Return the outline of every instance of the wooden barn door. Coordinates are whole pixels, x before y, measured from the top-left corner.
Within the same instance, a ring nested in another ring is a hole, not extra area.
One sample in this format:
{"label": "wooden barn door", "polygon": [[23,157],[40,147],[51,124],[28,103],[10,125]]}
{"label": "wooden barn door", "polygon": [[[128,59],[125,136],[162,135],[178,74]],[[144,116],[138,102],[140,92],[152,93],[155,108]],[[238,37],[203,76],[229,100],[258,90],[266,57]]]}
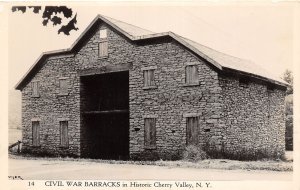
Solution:
{"label": "wooden barn door", "polygon": [[186,130],[187,134],[186,138],[187,138],[186,144],[189,145],[194,145],[198,144],[198,117],[189,117],[185,118],[187,119],[187,126]]}
{"label": "wooden barn door", "polygon": [[38,121],[33,121],[32,124],[32,142],[33,146],[39,146],[40,144],[40,122]]}

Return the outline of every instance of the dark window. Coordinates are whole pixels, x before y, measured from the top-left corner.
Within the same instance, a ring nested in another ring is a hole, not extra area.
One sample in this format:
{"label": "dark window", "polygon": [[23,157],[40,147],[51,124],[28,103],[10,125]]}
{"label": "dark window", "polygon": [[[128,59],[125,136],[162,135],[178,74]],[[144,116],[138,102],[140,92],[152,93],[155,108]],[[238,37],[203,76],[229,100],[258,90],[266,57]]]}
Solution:
{"label": "dark window", "polygon": [[60,142],[61,146],[66,147],[68,147],[68,143],[69,145],[68,140],[68,121],[60,121]]}
{"label": "dark window", "polygon": [[243,87],[248,87],[249,86],[249,82],[250,82],[248,78],[240,78],[239,81],[239,85]]}
{"label": "dark window", "polygon": [[275,86],[273,85],[269,85],[268,84],[267,89],[269,92],[273,92],[275,88]]}
{"label": "dark window", "polygon": [[32,96],[35,97],[39,97],[40,96],[39,89],[39,81],[36,81],[32,82]]}
{"label": "dark window", "polygon": [[35,146],[39,146],[40,144],[40,122],[38,121],[33,121],[32,124],[32,145]]}
{"label": "dark window", "polygon": [[188,65],[188,67],[187,65],[185,69],[186,75],[186,81],[185,79],[186,84],[199,84],[198,73],[197,65]]}
{"label": "dark window", "polygon": [[108,55],[108,41],[106,40],[102,40],[104,41],[99,42],[99,57],[107,57]]}
{"label": "dark window", "polygon": [[60,94],[61,95],[68,95],[68,79],[66,78],[62,78],[64,79],[59,79]]}
{"label": "dark window", "polygon": [[145,118],[145,140],[144,138],[145,142],[145,148],[156,148],[156,119],[154,118]]}
{"label": "dark window", "polygon": [[154,69],[148,69],[150,70],[146,70],[142,71],[144,72],[144,87],[153,87],[155,86],[154,75]]}
{"label": "dark window", "polygon": [[187,119],[186,138],[187,138],[186,143],[188,145],[194,145],[198,144],[198,117],[188,117],[185,119]]}

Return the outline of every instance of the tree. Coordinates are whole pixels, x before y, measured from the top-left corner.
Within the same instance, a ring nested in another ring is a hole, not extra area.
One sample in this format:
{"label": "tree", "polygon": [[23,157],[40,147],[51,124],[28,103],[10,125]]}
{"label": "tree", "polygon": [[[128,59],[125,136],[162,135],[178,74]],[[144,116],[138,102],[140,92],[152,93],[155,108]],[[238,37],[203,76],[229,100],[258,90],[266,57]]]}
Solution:
{"label": "tree", "polygon": [[293,75],[292,71],[288,70],[286,70],[283,75],[283,80],[287,82],[290,86],[287,87],[287,95],[285,99],[285,116],[286,114],[285,121],[286,131],[285,136],[286,150],[293,150]]}
{"label": "tree", "polygon": [[290,86],[288,86],[287,91],[287,95],[292,94],[293,94],[293,75],[292,71],[291,71],[287,69],[287,71],[286,69],[283,75],[283,80],[287,82]]}
{"label": "tree", "polygon": [[[52,22],[53,26],[57,25],[61,25],[62,23],[63,18],[57,15],[61,13],[65,19],[69,19],[72,17],[73,13],[72,9],[65,6],[45,6],[42,16],[43,21],[42,22],[43,26],[47,26],[49,22]],[[64,25],[59,28],[58,33],[62,32],[66,35],[69,35],[71,30],[73,30],[77,31],[79,29],[76,27],[77,21],[77,12],[74,17],[67,23],[69,24]],[[12,12],[20,11],[25,14],[26,10],[32,9],[33,13],[38,14],[40,13],[40,10],[42,10],[42,6],[12,6]]]}
{"label": "tree", "polygon": [[291,95],[286,96],[285,101],[285,122],[286,130],[285,134],[286,148],[288,150],[293,150],[293,94],[289,94]]}

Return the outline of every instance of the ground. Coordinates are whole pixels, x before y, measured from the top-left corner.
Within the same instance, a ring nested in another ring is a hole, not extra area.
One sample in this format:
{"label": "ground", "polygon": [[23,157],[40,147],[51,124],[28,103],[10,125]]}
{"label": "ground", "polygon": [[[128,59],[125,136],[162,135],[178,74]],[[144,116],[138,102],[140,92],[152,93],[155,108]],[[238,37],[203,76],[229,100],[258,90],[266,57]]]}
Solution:
{"label": "ground", "polygon": [[[240,161],[215,159],[208,159],[195,163],[183,161],[167,161],[145,162],[121,161],[111,161],[86,159],[58,158],[37,158],[17,156],[11,155],[9,159],[9,176],[20,176],[24,179],[84,179],[139,179],[184,180],[271,180],[292,180],[293,155],[293,151],[287,151],[286,154],[287,161],[273,161],[269,160],[261,161],[244,162]],[[10,130],[9,145],[20,139],[19,130],[13,130]]]}
{"label": "ground", "polygon": [[[33,179],[37,180],[50,179],[65,179],[63,180],[72,179],[80,179],[84,180],[93,179],[106,179],[111,180],[119,179],[128,180],[132,179],[139,180],[153,179],[168,180],[292,180],[292,171],[281,171],[259,170],[223,169],[180,167],[168,163],[155,165],[148,165],[130,164],[130,162],[121,162],[117,163],[100,161],[100,162],[88,160],[83,160],[75,161],[71,159],[40,159],[28,160],[23,158],[13,157],[9,159],[9,176],[20,176],[24,179],[28,180]],[[222,164],[226,165],[223,160]]]}

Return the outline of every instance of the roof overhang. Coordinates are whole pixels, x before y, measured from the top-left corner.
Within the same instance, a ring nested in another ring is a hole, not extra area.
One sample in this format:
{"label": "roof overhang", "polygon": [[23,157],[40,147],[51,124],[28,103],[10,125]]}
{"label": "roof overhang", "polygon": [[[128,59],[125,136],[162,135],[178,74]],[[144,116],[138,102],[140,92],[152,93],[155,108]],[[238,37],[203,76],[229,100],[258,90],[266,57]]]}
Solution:
{"label": "roof overhang", "polygon": [[[133,36],[131,35],[121,28],[103,16],[99,15],[93,19],[93,20],[89,25],[68,49],[63,49],[54,51],[50,51],[42,53],[40,57],[36,61],[33,65],[17,84],[14,88],[18,90],[22,90],[23,88],[39,69],[43,62],[48,58],[52,56],[70,54],[74,53],[80,49],[88,36],[89,33],[93,31],[93,28],[98,27],[97,23],[101,22],[101,21],[107,24],[112,27],[131,41],[135,42],[143,40],[149,40],[164,37],[168,37],[173,39],[189,50],[193,52],[211,64],[220,71],[225,70],[223,69],[229,70],[223,67],[213,59],[206,55],[202,52],[185,41],[173,32],[167,32],[148,34],[149,35]],[[288,84],[273,80],[260,76],[257,77],[261,80],[265,80],[284,87],[288,87]],[[256,77],[249,73],[243,73],[252,77]],[[241,71],[236,70],[237,73]]]}

